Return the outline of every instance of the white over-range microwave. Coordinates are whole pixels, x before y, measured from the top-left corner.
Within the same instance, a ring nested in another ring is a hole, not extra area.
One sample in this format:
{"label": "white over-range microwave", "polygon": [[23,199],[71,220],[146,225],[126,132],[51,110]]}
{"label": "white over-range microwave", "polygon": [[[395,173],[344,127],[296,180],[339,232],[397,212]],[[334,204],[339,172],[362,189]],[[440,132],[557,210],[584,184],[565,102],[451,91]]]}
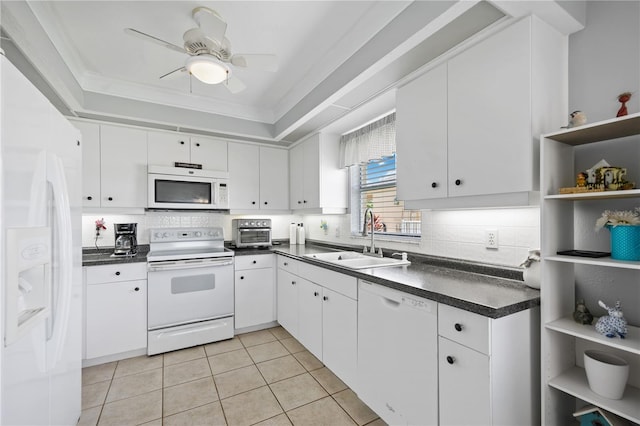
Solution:
{"label": "white over-range microwave", "polygon": [[148,209],[189,209],[212,210],[229,210],[228,182],[228,172],[176,167],[158,166],[149,165],[148,170]]}

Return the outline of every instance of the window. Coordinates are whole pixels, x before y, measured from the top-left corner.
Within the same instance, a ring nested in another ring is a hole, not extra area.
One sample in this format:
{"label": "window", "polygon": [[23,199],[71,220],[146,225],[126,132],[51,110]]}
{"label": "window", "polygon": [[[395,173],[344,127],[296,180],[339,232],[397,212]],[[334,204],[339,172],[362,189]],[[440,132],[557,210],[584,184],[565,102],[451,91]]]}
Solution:
{"label": "window", "polygon": [[[403,201],[396,200],[396,158],[395,153],[380,159],[371,160],[363,164],[353,167],[352,176],[358,183],[351,187],[358,192],[357,196],[353,197],[352,213],[358,215],[357,220],[352,220],[352,224],[357,224],[357,232],[361,232],[363,228],[364,214],[367,208],[372,208],[374,215],[374,227],[375,233],[390,236],[419,237],[421,233],[421,212],[414,210],[405,210]],[[371,219],[367,214],[367,229],[371,230]]]}

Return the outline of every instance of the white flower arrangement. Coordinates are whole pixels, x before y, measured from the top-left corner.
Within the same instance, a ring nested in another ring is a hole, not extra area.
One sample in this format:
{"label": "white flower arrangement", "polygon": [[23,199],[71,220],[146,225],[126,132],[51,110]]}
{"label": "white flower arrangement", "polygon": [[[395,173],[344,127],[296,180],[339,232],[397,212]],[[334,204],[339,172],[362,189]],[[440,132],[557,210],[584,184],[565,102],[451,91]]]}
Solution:
{"label": "white flower arrangement", "polygon": [[629,225],[640,225],[640,207],[636,207],[633,211],[629,210],[619,211],[605,210],[600,218],[596,222],[596,231],[597,231],[606,226]]}

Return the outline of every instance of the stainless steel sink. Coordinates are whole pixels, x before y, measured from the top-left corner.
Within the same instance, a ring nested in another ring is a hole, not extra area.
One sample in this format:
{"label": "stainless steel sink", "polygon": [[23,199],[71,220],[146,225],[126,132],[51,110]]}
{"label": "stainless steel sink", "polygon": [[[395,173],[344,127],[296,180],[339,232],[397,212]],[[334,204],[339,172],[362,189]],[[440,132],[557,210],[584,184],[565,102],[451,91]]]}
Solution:
{"label": "stainless steel sink", "polygon": [[396,266],[409,265],[411,261],[391,258],[384,258],[369,256],[361,253],[350,251],[344,251],[340,252],[334,252],[314,254],[308,254],[304,256],[323,261],[347,268],[352,269],[363,269],[381,267]]}

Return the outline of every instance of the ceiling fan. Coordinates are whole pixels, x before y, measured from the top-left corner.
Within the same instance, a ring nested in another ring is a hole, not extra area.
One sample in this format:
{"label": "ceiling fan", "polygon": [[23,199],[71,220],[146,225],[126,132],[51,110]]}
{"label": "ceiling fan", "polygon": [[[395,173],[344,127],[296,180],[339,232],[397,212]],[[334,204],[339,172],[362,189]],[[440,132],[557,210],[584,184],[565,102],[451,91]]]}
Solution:
{"label": "ceiling fan", "polygon": [[276,56],[271,54],[232,54],[230,42],[225,36],[227,24],[217,12],[205,7],[198,7],[193,10],[192,15],[198,26],[188,30],[183,34],[184,48],[132,28],[125,28],[126,33],[160,45],[172,50],[189,55],[184,65],[159,77],[161,79],[181,73],[187,72],[206,84],[217,84],[225,81],[225,86],[232,93],[238,93],[247,86],[233,74],[231,65],[237,67],[250,68],[273,72],[277,71],[277,65]]}

